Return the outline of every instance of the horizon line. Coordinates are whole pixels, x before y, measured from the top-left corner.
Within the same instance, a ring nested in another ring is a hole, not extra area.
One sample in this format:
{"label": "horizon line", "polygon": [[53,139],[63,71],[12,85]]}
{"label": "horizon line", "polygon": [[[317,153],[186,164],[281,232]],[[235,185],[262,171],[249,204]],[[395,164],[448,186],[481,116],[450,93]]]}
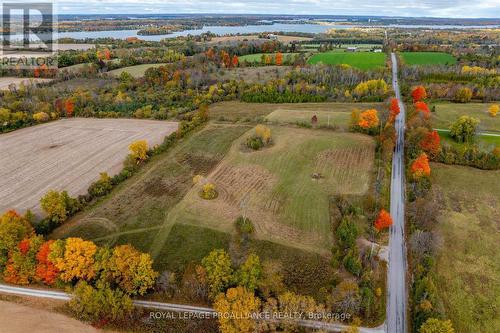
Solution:
{"label": "horizon line", "polygon": [[239,16],[254,15],[271,17],[269,16],[282,16],[309,17],[313,16],[322,17],[352,17],[375,18],[407,19],[441,19],[448,20],[446,19],[469,20],[500,20],[500,17],[452,17],[430,16],[404,16],[368,15],[362,14],[358,15],[352,14],[288,14],[284,13],[280,14],[247,13],[233,13],[229,12],[225,13],[208,13],[186,12],[181,13],[108,13],[104,14],[100,13],[59,13],[54,15],[71,15],[76,16],[95,15],[104,16],[121,15],[125,16],[136,15],[146,15],[150,16],[167,15],[208,15],[212,16],[225,15],[234,15]]}

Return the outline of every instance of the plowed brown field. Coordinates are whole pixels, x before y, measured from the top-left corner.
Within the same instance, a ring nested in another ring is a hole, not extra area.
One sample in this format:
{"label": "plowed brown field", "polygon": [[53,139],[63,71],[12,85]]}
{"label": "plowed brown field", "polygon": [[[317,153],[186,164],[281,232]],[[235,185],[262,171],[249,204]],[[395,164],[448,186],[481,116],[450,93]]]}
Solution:
{"label": "plowed brown field", "polygon": [[39,200],[49,189],[66,190],[73,196],[85,193],[89,185],[98,178],[101,171],[113,175],[121,170],[123,161],[128,153],[128,146],[131,142],[143,139],[147,140],[150,146],[161,143],[164,137],[177,129],[178,124],[174,122],[122,119],[96,119],[77,118],[61,120],[0,135],[0,213],[10,208],[23,212],[28,208],[39,214]]}

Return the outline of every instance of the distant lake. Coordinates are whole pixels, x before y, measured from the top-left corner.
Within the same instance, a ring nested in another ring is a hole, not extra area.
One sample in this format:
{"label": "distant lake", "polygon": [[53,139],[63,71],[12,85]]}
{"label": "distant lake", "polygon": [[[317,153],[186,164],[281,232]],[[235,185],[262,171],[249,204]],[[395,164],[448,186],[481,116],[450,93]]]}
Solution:
{"label": "distant lake", "polygon": [[[368,25],[361,25],[333,24],[329,25],[309,24],[292,24],[276,23],[271,25],[257,25],[235,26],[206,26],[201,29],[185,30],[166,35],[140,36],[137,34],[139,30],[122,30],[100,31],[62,32],[57,35],[60,38],[72,38],[76,39],[95,38],[109,38],[124,39],[130,37],[137,37],[143,40],[154,41],[159,41],[165,38],[174,38],[180,36],[195,35],[199,35],[210,31],[211,32],[218,35],[235,34],[244,34],[268,32],[291,32],[314,33],[324,33],[330,29],[346,29],[356,27],[368,27]],[[433,29],[455,29],[478,28],[499,28],[500,25],[478,26],[446,25],[402,25],[393,24],[391,25],[372,25],[369,27],[389,27],[410,28]],[[35,41],[38,38],[32,37]]]}
{"label": "distant lake", "polygon": [[80,32],[65,32],[59,33],[59,37],[62,38],[68,37],[77,39],[92,38],[102,38],[111,37],[119,39],[124,39],[128,37],[137,37],[144,40],[154,41],[158,41],[165,38],[174,38],[180,36],[195,35],[199,35],[210,31],[211,32],[218,35],[235,34],[243,34],[269,32],[271,31],[315,33],[323,33],[332,28],[345,29],[355,27],[352,25],[336,25],[328,26],[313,24],[275,24],[271,25],[257,25],[235,26],[206,26],[201,29],[185,30],[166,35],[142,36],[137,35],[138,30],[104,31]]}
{"label": "distant lake", "polygon": [[[144,40],[154,41],[158,41],[165,38],[174,38],[179,36],[198,35],[209,31],[217,35],[236,34],[243,34],[269,32],[291,32],[314,33],[324,33],[330,29],[345,29],[359,27],[363,27],[359,25],[352,25],[334,24],[330,25],[308,24],[288,24],[276,23],[272,25],[257,25],[235,26],[206,26],[201,29],[185,30],[166,35],[140,36],[136,33],[140,30],[103,31],[83,32],[63,32],[58,34],[60,38],[66,37],[78,39],[93,38],[102,38],[111,37],[119,39],[124,39],[128,37],[137,37]],[[397,25],[378,26],[371,27],[391,27],[410,28],[439,29],[494,28],[499,28],[499,25],[481,26],[445,25]]]}

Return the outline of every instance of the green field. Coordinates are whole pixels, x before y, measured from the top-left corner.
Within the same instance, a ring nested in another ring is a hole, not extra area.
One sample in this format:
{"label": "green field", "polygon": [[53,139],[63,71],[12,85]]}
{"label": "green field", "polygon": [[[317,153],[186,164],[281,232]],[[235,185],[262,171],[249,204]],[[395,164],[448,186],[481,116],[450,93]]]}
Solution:
{"label": "green field", "polygon": [[147,69],[160,67],[165,65],[167,65],[163,63],[161,64],[145,64],[133,66],[125,67],[109,71],[108,73],[113,76],[120,76],[122,72],[127,72],[135,78],[139,78],[144,76]]}
{"label": "green field", "polygon": [[60,67],[59,70],[68,71],[68,72],[77,71],[85,68],[88,67],[92,66],[92,63],[80,63],[82,64],[78,64],[70,66],[64,67]]}
{"label": "green field", "polygon": [[[272,127],[274,145],[261,151],[246,151],[242,148],[247,137],[253,133],[253,129],[234,142],[227,156],[212,173],[204,175],[219,188],[220,194],[217,199],[210,201],[202,200],[198,194],[200,188],[194,187],[170,213],[169,218],[181,223],[185,223],[230,232],[233,228],[234,220],[242,214],[240,207],[242,201],[247,202],[247,214],[255,224],[257,238],[317,252],[327,252],[331,239],[329,216],[329,195],[338,194],[364,195],[368,190],[374,158],[374,141],[366,136],[347,133],[334,133],[330,131],[316,131],[298,128]],[[322,177],[319,181],[312,178],[312,173],[319,173]]]}
{"label": "green field", "polygon": [[447,129],[462,115],[467,115],[478,119],[481,121],[478,127],[481,130],[491,132],[500,132],[500,114],[496,117],[491,117],[488,112],[488,109],[493,103],[467,103],[465,104],[445,103],[434,104],[436,112],[432,113],[432,120],[433,124],[436,128]]}
{"label": "green field", "polygon": [[[227,101],[214,104],[211,105],[209,114],[211,119],[224,121],[237,122],[256,122],[261,121],[269,114],[277,109],[279,105],[272,103],[248,103],[236,101]],[[304,105],[303,103],[298,105]]]}
{"label": "green field", "polygon": [[487,111],[491,103],[469,103],[465,104],[443,103],[434,104],[436,111],[432,113],[432,120],[440,135],[443,140],[453,145],[460,146],[461,144],[455,142],[449,135],[448,129],[460,116],[465,115],[471,116],[480,120],[478,127],[480,134],[476,136],[475,141],[478,144],[487,151],[491,151],[491,149],[497,146],[500,146],[500,117],[491,117]]}
{"label": "green field", "polygon": [[[363,135],[278,126],[272,127],[274,144],[270,147],[256,152],[242,146],[245,138],[253,132],[253,125],[223,124],[211,123],[201,130],[188,136],[169,152],[155,157],[133,177],[121,184],[109,195],[73,218],[53,233],[50,238],[79,237],[92,240],[101,245],[131,244],[141,250],[150,253],[155,261],[155,268],[160,271],[167,270],[182,274],[184,269],[199,261],[213,249],[221,247],[234,252],[234,219],[241,214],[241,198],[248,197],[248,215],[254,222],[256,230],[248,249],[255,252],[264,260],[278,261],[285,272],[285,283],[290,290],[316,296],[321,288],[328,285],[335,275],[328,261],[332,239],[329,210],[329,194],[363,195],[368,191],[373,169],[375,143],[372,138]],[[198,195],[199,189],[192,185],[192,177],[198,174],[206,176],[215,183],[219,192],[218,198],[210,201],[202,200]],[[320,180],[311,178],[314,172],[321,174]]]}
{"label": "green field", "polygon": [[345,130],[349,124],[349,119],[351,111],[356,108],[362,110],[373,108],[380,110],[384,107],[383,103],[283,103],[279,104],[273,103],[247,103],[236,101],[229,101],[214,104],[210,106],[210,115],[211,119],[224,121],[237,122],[256,122],[267,121],[273,124],[311,124],[311,119],[313,115],[318,116],[318,126],[326,126],[328,123],[328,116],[330,116],[330,123],[333,127]]}
{"label": "green field", "polygon": [[282,79],[291,71],[292,67],[283,65],[281,66],[269,65],[267,66],[260,66],[240,67],[222,70],[219,70],[213,73],[211,73],[214,80],[221,81],[227,81],[232,80],[239,81],[243,81],[247,83],[265,83],[272,79]]}
{"label": "green field", "polygon": [[306,103],[304,104],[281,104],[275,107],[276,109],[271,113],[265,117],[266,121],[274,123],[287,124],[311,124],[311,118],[316,115],[318,119],[318,126],[339,128],[344,130],[348,129],[352,110],[356,108],[360,110],[373,109],[377,109],[381,111],[383,107],[383,103]]}
{"label": "green field", "polygon": [[[272,57],[273,57],[277,54],[271,53],[264,53],[266,54],[260,53],[256,53],[258,54],[250,54],[242,56],[239,57],[239,61],[242,62],[244,61],[256,63],[260,63],[262,59],[262,55],[268,55]],[[288,56],[294,57],[299,53],[283,53],[283,61],[285,61]]]}
{"label": "green field", "polygon": [[457,61],[455,57],[449,54],[442,52],[401,52],[400,54],[405,64],[410,65],[454,65]]}
{"label": "green field", "polygon": [[320,63],[328,65],[336,65],[345,64],[364,70],[372,69],[385,66],[386,58],[386,53],[358,52],[337,52],[333,51],[331,52],[317,53],[310,57],[308,61],[309,64],[318,64]]}
{"label": "green field", "polygon": [[456,332],[475,332],[494,333],[500,325],[500,257],[500,235],[498,231],[500,220],[500,213],[498,183],[500,171],[485,171],[467,167],[440,165],[432,163],[432,183],[442,193],[443,209],[438,221],[437,228],[443,239],[434,269],[437,290],[444,304],[445,316],[452,320]]}
{"label": "green field", "polygon": [[218,126],[214,125],[192,135],[183,141],[170,152],[154,158],[136,175],[123,183],[110,195],[83,213],[79,214],[63,227],[58,229],[54,235],[59,237],[68,235],[79,236],[91,239],[100,239],[102,243],[113,244],[117,238],[125,234],[146,231],[157,230],[169,222],[164,220],[169,210],[177,204],[192,186],[192,177],[196,174],[208,171],[220,162],[233,141],[249,129],[245,126]]}
{"label": "green field", "polygon": [[[496,147],[500,147],[500,134],[499,133],[489,135],[487,134],[482,134],[476,135],[474,139],[474,143],[478,144],[483,150],[489,152]],[[438,133],[443,141],[457,147],[463,146],[465,144],[456,142],[453,138],[451,138],[448,130],[443,130],[437,129]]]}

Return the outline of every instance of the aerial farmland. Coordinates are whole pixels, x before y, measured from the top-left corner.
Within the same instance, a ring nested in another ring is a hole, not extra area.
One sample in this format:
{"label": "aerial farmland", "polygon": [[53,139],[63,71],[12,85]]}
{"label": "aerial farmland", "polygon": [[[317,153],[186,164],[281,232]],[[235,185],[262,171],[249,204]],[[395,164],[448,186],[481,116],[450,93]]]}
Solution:
{"label": "aerial farmland", "polygon": [[[327,15],[337,4],[333,1],[289,1],[287,8],[303,15],[218,14],[202,1],[182,3],[187,12],[206,10],[214,14],[161,14],[177,5],[148,2],[150,13],[137,1],[122,1],[118,9],[110,0],[92,1],[73,8],[72,0],[61,10],[91,10],[94,14],[59,15],[57,50],[49,50],[58,66],[35,64],[14,65],[0,56],[0,322],[0,333],[51,331],[81,331],[212,333],[311,332],[422,333],[497,332],[499,313],[499,235],[498,180],[500,176],[500,19],[433,18],[431,13],[452,13],[452,7],[431,0],[408,11],[400,6],[385,6],[395,17],[372,17],[373,5],[349,4],[360,16]],[[31,56],[44,46],[24,39],[4,57]],[[228,5],[220,0],[216,8],[243,11],[248,1]],[[309,15],[300,6],[314,7],[325,15]],[[262,11],[280,7],[261,2]],[[18,315],[32,308],[30,316]]]}
{"label": "aerial farmland", "polygon": [[0,136],[0,155],[8,158],[2,161],[0,172],[3,176],[0,182],[0,211],[12,208],[23,211],[29,209],[39,213],[39,199],[50,189],[66,190],[72,195],[84,194],[90,184],[98,178],[100,172],[106,172],[112,175],[120,171],[130,143],[137,140],[146,140],[152,145],[161,143],[164,137],[177,129],[177,123],[146,120],[108,119],[80,119],[65,119],[20,130]]}

